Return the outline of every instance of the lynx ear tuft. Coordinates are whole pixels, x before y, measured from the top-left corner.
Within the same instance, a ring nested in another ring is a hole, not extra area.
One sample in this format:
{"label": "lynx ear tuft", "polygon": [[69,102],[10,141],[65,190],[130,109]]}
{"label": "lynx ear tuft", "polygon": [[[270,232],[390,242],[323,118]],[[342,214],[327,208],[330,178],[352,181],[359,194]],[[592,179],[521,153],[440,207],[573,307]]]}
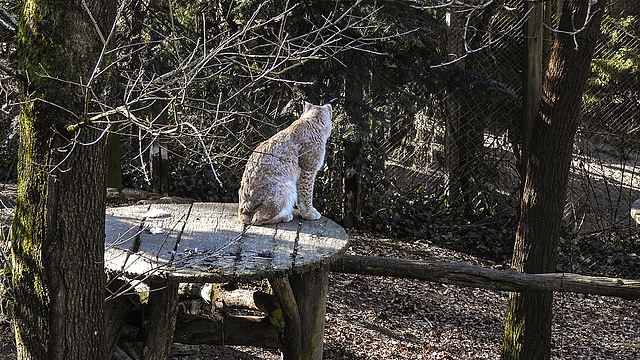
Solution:
{"label": "lynx ear tuft", "polygon": [[330,105],[331,105],[332,109],[333,108],[339,99],[340,98],[334,98],[330,100],[326,103]]}

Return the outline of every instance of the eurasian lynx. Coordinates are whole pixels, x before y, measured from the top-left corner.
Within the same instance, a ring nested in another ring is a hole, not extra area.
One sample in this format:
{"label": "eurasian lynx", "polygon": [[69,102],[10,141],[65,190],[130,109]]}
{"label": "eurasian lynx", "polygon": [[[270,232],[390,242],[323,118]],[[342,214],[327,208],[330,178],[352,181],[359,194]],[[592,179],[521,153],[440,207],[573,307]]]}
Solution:
{"label": "eurasian lynx", "polygon": [[258,225],[292,221],[293,217],[292,211],[296,203],[302,218],[309,220],[318,220],[322,215],[312,206],[313,189],[315,177],[322,165],[324,160],[326,141],[331,131],[332,101],[322,106],[315,105],[305,102],[302,116],[288,127],[262,143],[256,148],[250,157],[245,168],[239,192],[239,206],[238,215],[241,223]]}

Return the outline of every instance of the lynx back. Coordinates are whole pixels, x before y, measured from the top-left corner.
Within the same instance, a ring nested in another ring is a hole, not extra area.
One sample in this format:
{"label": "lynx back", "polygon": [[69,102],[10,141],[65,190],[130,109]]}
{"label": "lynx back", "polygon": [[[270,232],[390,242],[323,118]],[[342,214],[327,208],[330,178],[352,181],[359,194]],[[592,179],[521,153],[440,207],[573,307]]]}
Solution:
{"label": "lynx back", "polygon": [[257,225],[291,221],[293,217],[292,211],[295,205],[304,219],[317,220],[322,216],[312,205],[314,181],[317,173],[321,167],[324,159],[326,142],[331,132],[331,123],[332,107],[331,102],[320,106],[305,102],[302,115],[288,127],[262,143],[253,151],[246,165],[239,192],[239,204],[238,215],[241,223]]}

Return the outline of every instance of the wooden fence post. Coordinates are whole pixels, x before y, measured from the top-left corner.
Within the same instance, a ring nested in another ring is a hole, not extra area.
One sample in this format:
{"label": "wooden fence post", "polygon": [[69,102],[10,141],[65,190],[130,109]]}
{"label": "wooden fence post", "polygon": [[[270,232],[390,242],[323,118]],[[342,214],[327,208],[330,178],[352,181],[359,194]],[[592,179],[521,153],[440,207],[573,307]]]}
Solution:
{"label": "wooden fence post", "polygon": [[523,4],[525,13],[530,12],[524,27],[524,44],[525,54],[524,58],[523,87],[523,112],[521,128],[522,136],[521,162],[522,162],[520,170],[521,180],[525,177],[531,137],[532,127],[533,122],[537,116],[541,93],[543,74],[543,45],[544,41],[543,26],[545,10],[544,3],[540,2],[531,2],[527,1]]}

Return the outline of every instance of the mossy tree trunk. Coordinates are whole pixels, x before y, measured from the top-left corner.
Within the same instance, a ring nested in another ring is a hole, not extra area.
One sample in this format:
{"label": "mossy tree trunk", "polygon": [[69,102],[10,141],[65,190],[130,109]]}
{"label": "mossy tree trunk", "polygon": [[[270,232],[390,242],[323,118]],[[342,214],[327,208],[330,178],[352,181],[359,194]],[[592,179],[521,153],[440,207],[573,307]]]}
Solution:
{"label": "mossy tree trunk", "polygon": [[104,250],[105,158],[106,137],[92,145],[83,145],[97,140],[101,132],[89,126],[72,126],[73,131],[68,131],[70,125],[86,123],[92,95],[99,92],[91,78],[115,14],[115,2],[104,0],[88,2],[85,6],[81,0],[53,1],[37,1],[24,0],[17,43],[20,69],[26,79],[21,85],[21,96],[18,195],[12,231],[12,254],[15,303],[15,325],[18,359],[101,359],[105,358],[103,320],[104,285],[103,254]]}
{"label": "mossy tree trunk", "polygon": [[[600,0],[591,7],[591,18],[585,28],[574,36],[564,33],[558,33],[544,80],[538,114],[533,124],[531,146],[527,162],[527,172],[521,204],[521,213],[512,263],[518,271],[526,273],[546,273],[555,272],[557,243],[560,232],[572,152],[573,140],[580,122],[581,100],[584,87],[589,73],[591,60],[599,32],[605,1]],[[533,359],[538,360],[550,358],[553,293],[544,291],[529,291],[510,294],[501,359]],[[582,28],[585,24],[588,2],[583,0],[566,0],[563,6],[559,29],[569,32]]]}

